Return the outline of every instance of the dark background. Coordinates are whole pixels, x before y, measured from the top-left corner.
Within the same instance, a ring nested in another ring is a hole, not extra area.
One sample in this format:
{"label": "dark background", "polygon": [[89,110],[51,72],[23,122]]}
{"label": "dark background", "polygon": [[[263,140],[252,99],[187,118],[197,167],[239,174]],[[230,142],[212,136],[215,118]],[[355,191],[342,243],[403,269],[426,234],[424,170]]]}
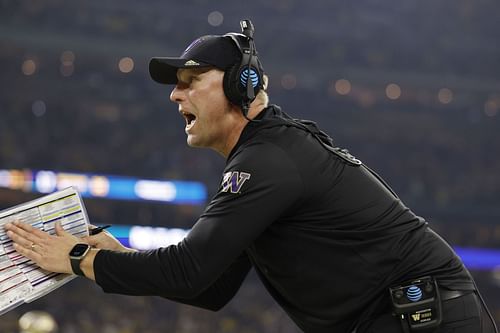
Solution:
{"label": "dark background", "polygon": [[[121,175],[146,178],[199,180],[207,185],[211,197],[217,188],[225,160],[212,151],[187,148],[183,120],[169,100],[170,87],[157,85],[148,78],[147,65],[150,57],[178,55],[196,36],[239,31],[239,19],[249,18],[254,22],[256,46],[270,79],[269,98],[295,117],[313,119],[334,138],[336,144],[346,148],[384,177],[411,209],[423,217],[454,246],[500,248],[500,28],[500,2],[494,0],[312,1],[285,0],[231,1],[188,0],[180,1],[52,0],[48,1],[0,0],[0,169],[41,169]],[[1,317],[0,332],[16,332],[18,316],[32,309],[48,311],[58,320],[61,332],[298,332],[294,325],[275,304],[252,273],[234,300],[217,314],[155,298],[106,295],[89,281],[76,281],[35,302],[20,307]],[[204,207],[87,199],[86,203],[91,222],[190,228]],[[472,271],[498,322],[500,318],[500,268],[489,271]],[[0,188],[0,210],[40,195]],[[127,56],[135,63],[131,73],[120,72],[118,63]]]}

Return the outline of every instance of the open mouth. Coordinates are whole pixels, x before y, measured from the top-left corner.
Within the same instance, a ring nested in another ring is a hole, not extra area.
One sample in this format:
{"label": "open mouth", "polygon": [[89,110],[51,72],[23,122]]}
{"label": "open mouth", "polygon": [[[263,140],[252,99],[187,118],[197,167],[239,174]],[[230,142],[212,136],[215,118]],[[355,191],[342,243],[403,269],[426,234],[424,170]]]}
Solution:
{"label": "open mouth", "polygon": [[195,115],[188,112],[183,112],[185,111],[181,112],[182,116],[185,118],[186,122],[186,129],[188,129],[192,127],[195,123],[196,121],[196,117]]}

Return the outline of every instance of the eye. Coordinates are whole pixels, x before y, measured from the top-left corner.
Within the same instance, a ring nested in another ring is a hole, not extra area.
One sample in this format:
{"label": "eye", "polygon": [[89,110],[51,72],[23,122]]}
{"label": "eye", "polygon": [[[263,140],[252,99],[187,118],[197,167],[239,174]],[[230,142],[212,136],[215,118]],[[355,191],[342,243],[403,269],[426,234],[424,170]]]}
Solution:
{"label": "eye", "polygon": [[184,80],[182,81],[186,83],[184,84],[190,85],[193,81],[197,81],[197,78],[193,75],[188,75],[190,76],[186,76]]}
{"label": "eye", "polygon": [[202,73],[191,71],[181,71],[179,77],[179,81],[182,81],[184,84],[189,85],[193,82],[201,81],[201,75]]}

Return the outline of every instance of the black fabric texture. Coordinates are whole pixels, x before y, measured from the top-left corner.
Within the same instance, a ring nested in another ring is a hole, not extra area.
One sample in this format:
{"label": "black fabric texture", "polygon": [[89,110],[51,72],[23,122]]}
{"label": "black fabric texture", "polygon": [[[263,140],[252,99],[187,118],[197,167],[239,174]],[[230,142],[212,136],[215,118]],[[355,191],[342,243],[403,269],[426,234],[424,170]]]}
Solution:
{"label": "black fabric texture", "polygon": [[252,265],[270,293],[304,332],[349,332],[361,321],[376,312],[376,306],[387,299],[389,286],[417,277],[432,275],[449,288],[472,288],[470,275],[450,246],[432,230],[424,219],[416,215],[366,166],[352,165],[324,147],[333,145],[333,140],[312,122],[294,120],[275,106],[270,106],[261,113],[258,120],[247,125],[227,160],[220,188],[186,238],[177,245],[139,253],[118,253],[100,250],[94,262],[96,281],[107,292],[137,295],[157,295],[217,311],[233,297]]}

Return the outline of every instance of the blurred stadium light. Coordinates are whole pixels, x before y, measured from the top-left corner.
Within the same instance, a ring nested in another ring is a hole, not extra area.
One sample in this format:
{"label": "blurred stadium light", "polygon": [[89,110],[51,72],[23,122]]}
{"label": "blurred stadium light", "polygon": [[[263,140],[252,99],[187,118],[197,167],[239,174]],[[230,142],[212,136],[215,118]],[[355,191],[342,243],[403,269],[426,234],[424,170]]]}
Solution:
{"label": "blurred stadium light", "polygon": [[179,181],[149,180],[120,176],[79,173],[71,173],[42,170],[38,171],[25,169],[26,170],[0,170],[0,187],[27,191],[32,192],[49,193],[72,186],[76,187],[83,197],[125,200],[143,200],[165,202],[176,204],[184,204],[199,205],[204,204],[207,196],[205,187],[202,183],[189,181]]}

